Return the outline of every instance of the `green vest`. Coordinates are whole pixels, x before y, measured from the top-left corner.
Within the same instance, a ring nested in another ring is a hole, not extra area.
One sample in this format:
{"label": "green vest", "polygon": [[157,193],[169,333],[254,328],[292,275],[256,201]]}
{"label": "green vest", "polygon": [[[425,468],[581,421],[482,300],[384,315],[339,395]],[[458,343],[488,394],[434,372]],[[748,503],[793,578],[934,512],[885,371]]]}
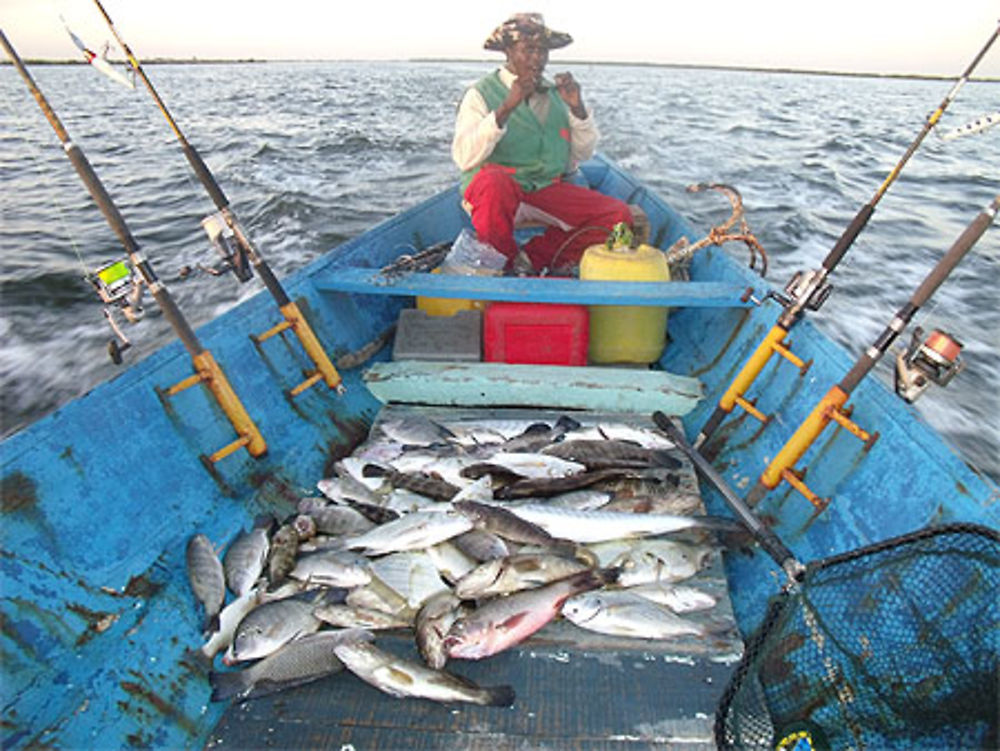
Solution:
{"label": "green vest", "polygon": [[[550,105],[546,123],[540,123],[526,102],[521,102],[510,115],[506,124],[506,132],[483,164],[492,163],[514,168],[514,177],[526,191],[533,191],[547,186],[568,170],[570,155],[570,138],[568,108],[555,87],[549,87],[548,94]],[[500,80],[498,71],[478,81],[475,85],[491,111],[496,110],[507,97],[509,90]],[[463,192],[482,166],[480,165],[462,173],[462,188]]]}

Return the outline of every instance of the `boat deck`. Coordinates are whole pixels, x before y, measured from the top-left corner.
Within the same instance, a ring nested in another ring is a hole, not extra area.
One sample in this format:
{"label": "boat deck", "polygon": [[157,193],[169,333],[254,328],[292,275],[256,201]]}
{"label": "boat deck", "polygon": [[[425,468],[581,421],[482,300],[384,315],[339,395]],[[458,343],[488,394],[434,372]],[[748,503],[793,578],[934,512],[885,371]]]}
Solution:
{"label": "boat deck", "polygon": [[[465,704],[445,705],[422,699],[398,699],[383,694],[346,671],[303,686],[228,706],[205,748],[418,749],[608,749],[660,747],[674,749],[714,749],[712,728],[717,704],[742,653],[743,645],[734,619],[720,553],[716,552],[709,567],[685,582],[714,595],[719,602],[710,612],[718,635],[707,638],[685,636],[663,641],[609,636],[586,631],[565,620],[555,620],[524,643],[481,661],[450,660],[445,669],[483,686],[509,684],[517,696],[511,708],[483,707]],[[377,633],[376,643],[382,648],[409,659],[420,660],[411,630]],[[692,466],[678,453],[683,462],[679,491],[698,493],[698,482]],[[649,424],[649,417],[613,415],[616,420]],[[572,414],[586,424],[603,416]],[[423,410],[439,417],[457,410]],[[699,498],[697,513],[705,513]],[[703,614],[687,614],[695,620]]]}

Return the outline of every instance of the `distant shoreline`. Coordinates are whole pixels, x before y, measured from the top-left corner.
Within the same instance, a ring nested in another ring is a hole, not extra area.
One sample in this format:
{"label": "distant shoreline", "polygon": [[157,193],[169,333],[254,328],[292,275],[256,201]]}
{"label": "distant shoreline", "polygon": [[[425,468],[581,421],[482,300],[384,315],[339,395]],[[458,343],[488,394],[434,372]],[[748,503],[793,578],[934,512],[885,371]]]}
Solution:
{"label": "distant shoreline", "polygon": [[[574,65],[589,65],[623,67],[639,67],[747,72],[760,73],[810,75],[838,77],[897,79],[930,80],[954,80],[955,76],[924,74],[861,72],[775,67],[674,63],[626,62],[575,60],[562,60],[559,64]],[[372,62],[379,63],[401,62],[418,64],[425,63],[479,63],[496,61],[481,59],[424,58],[392,60],[347,60],[222,58],[218,59],[200,58],[181,59],[173,58],[152,58],[142,62],[146,65],[254,64],[295,63],[321,63],[325,62],[344,63]],[[89,65],[84,60],[25,59],[25,63],[31,65]],[[986,76],[972,76],[969,81],[995,83],[1000,82],[1000,77]],[[112,63],[127,66],[127,61],[110,59]],[[10,60],[0,60],[0,64],[11,65]]]}

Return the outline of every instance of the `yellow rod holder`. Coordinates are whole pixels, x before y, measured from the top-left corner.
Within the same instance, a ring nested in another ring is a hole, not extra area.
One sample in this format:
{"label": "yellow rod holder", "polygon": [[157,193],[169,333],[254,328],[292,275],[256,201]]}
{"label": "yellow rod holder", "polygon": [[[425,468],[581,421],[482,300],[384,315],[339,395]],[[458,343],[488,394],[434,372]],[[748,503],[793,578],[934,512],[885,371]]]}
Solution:
{"label": "yellow rod holder", "polygon": [[769,418],[763,413],[755,407],[754,403],[747,400],[741,396],[736,396],[735,403],[763,424],[767,423]]}
{"label": "yellow rod holder", "polygon": [[233,426],[238,436],[236,440],[207,457],[210,462],[214,463],[230,455],[239,449],[245,447],[250,455],[256,458],[267,452],[267,445],[261,433],[249,415],[233,389],[221,368],[207,349],[191,357],[196,373],[188,377],[166,390],[165,395],[171,397],[199,383],[203,383],[211,393]]}
{"label": "yellow rod holder", "polygon": [[804,482],[801,474],[787,468],[782,474],[782,478],[791,486],[806,498],[819,511],[824,510],[829,504],[829,499],[820,497],[811,490]]}
{"label": "yellow rod holder", "polygon": [[801,478],[801,474],[795,472],[794,467],[831,421],[835,422],[864,443],[866,452],[878,437],[878,433],[868,433],[849,418],[848,411],[844,406],[850,395],[837,384],[822,398],[792,436],[785,444],[765,470],[760,477],[759,484],[769,490],[778,486],[783,479],[804,496],[819,510],[824,509],[829,501],[821,498],[807,487]]}
{"label": "yellow rod holder", "polygon": [[775,346],[786,336],[787,331],[779,325],[775,325],[761,342],[748,361],[720,399],[719,407],[727,413],[730,413],[737,402],[737,398],[742,396],[752,384],[769,360],[775,350]]}
{"label": "yellow rod holder", "polygon": [[284,331],[291,329],[298,338],[304,350],[315,366],[315,369],[306,380],[287,393],[294,398],[322,380],[330,388],[335,389],[339,392],[343,391],[342,379],[329,357],[299,308],[293,300],[279,308],[285,319],[260,335],[252,337],[258,344]]}

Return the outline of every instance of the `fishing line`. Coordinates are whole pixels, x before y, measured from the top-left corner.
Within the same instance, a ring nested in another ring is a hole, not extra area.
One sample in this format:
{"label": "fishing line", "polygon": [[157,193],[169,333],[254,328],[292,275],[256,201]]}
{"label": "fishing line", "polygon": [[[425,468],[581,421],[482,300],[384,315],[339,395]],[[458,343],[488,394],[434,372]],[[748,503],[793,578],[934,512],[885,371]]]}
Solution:
{"label": "fishing line", "polygon": [[41,145],[28,138],[24,141],[30,145],[27,151],[33,167],[44,183],[49,195],[48,199],[56,208],[58,221],[61,229],[77,257],[85,278],[90,275],[90,271],[83,257],[82,251],[70,229],[67,219],[68,212],[62,202],[60,192],[56,187],[52,178],[42,167],[40,156]]}

